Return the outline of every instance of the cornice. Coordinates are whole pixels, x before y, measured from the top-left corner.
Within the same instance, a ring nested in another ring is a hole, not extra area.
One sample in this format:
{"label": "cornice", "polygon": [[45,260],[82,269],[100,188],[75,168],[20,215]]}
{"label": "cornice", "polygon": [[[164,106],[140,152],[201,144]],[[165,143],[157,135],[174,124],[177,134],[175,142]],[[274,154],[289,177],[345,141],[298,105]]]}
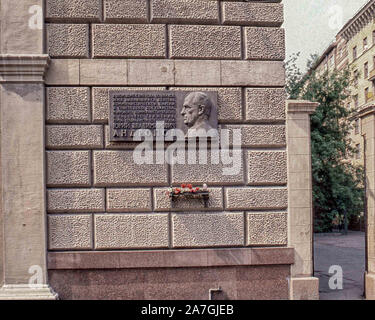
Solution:
{"label": "cornice", "polygon": [[33,54],[24,54],[19,55],[7,54],[4,55],[0,54],[0,83],[44,83],[44,76],[48,68],[50,60],[49,56],[46,54],[35,55]]}
{"label": "cornice", "polygon": [[371,0],[350,20],[347,23],[338,34],[348,41],[354,36],[363,28],[368,24],[368,23],[373,22],[375,15],[375,1]]}
{"label": "cornice", "polygon": [[361,118],[365,117],[371,114],[375,114],[375,105],[374,103],[370,103],[365,105],[357,112],[356,117]]}
{"label": "cornice", "polygon": [[287,103],[287,113],[305,113],[310,114],[314,113],[316,109],[319,105],[320,104],[316,102],[312,102],[304,100],[287,100],[286,105]]}

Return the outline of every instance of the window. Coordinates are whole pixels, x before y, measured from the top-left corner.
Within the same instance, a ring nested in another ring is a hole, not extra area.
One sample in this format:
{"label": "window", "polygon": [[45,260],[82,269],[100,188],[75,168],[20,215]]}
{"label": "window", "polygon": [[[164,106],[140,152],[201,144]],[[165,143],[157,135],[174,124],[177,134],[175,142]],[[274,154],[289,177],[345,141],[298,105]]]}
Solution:
{"label": "window", "polygon": [[354,81],[354,86],[357,86],[358,84],[359,73],[358,70],[355,70],[353,73],[353,79],[354,77],[353,81],[354,79],[353,83]]}
{"label": "window", "polygon": [[356,45],[353,49],[353,60],[357,58],[357,48]]}
{"label": "window", "polygon": [[367,37],[363,39],[363,49],[364,51],[368,49],[368,42]]}
{"label": "window", "polygon": [[356,159],[360,159],[361,157],[361,155],[360,150],[361,152],[360,148],[360,144],[356,144],[356,153],[355,157]]}
{"label": "window", "polygon": [[358,95],[356,95],[353,97],[354,103],[354,107],[357,108],[358,106],[359,101],[358,100]]}
{"label": "window", "polygon": [[364,65],[364,78],[367,79],[369,75],[368,63],[367,61]]}
{"label": "window", "polygon": [[365,96],[365,101],[367,104],[369,97],[369,88],[367,88],[369,87],[365,88],[364,92]]}
{"label": "window", "polygon": [[355,130],[355,134],[359,134],[359,119],[356,119],[355,122],[354,126]]}

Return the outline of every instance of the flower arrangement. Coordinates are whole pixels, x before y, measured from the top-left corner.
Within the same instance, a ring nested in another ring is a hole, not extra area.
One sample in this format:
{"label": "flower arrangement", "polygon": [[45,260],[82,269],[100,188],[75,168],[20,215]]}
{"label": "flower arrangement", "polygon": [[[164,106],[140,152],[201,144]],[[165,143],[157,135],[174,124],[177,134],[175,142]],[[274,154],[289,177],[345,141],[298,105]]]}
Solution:
{"label": "flower arrangement", "polygon": [[191,184],[181,184],[181,186],[179,187],[170,187],[166,193],[171,199],[172,203],[179,198],[186,197],[184,198],[197,199],[202,199],[205,207],[208,207],[209,194],[209,190],[208,189],[207,184],[203,184],[203,186],[201,187],[195,187]]}
{"label": "flower arrangement", "polygon": [[203,186],[201,187],[195,187],[194,188],[192,184],[187,184],[183,183],[180,187],[170,187],[167,192],[166,194],[173,198],[173,197],[181,195],[185,195],[204,194],[208,194],[208,189],[207,184],[203,184]]}

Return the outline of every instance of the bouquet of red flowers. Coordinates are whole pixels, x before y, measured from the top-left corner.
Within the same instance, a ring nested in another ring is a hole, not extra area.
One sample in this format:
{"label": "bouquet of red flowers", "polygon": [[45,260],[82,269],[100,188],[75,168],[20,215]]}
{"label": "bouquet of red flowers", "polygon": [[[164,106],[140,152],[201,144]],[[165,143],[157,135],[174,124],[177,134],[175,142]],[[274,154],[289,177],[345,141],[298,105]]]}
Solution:
{"label": "bouquet of red flowers", "polygon": [[192,194],[203,193],[201,192],[207,193],[208,191],[207,184],[203,184],[203,186],[201,187],[193,187],[192,184],[187,184],[183,183],[180,187],[172,187],[168,189],[167,194],[168,195],[171,197],[178,195],[187,194]]}

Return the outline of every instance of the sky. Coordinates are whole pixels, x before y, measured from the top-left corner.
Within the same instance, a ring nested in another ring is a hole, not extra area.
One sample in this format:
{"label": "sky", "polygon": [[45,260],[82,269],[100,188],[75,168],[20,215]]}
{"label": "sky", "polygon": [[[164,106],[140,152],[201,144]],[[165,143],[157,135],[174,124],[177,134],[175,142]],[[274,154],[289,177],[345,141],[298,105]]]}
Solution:
{"label": "sky", "polygon": [[311,54],[317,53],[322,54],[327,47],[334,41],[336,35],[349,19],[353,17],[355,14],[369,0],[283,0],[285,11],[285,21],[283,26],[286,33],[286,41],[287,59],[293,53],[301,52],[298,63],[297,63],[302,72],[306,70],[306,63]]}

